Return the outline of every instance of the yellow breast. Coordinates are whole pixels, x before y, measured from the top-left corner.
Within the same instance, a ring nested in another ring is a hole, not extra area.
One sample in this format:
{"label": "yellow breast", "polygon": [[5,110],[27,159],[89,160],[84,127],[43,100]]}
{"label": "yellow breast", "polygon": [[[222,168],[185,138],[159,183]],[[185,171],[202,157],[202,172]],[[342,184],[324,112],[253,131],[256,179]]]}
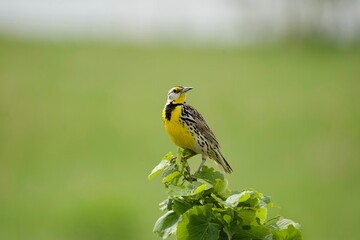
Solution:
{"label": "yellow breast", "polygon": [[166,130],[170,136],[173,142],[178,146],[184,149],[190,149],[194,151],[195,151],[195,140],[186,124],[180,120],[181,108],[181,106],[177,106],[172,110],[170,119],[169,121],[166,117],[166,108],[164,108],[162,115],[162,117],[164,122],[164,126]]}

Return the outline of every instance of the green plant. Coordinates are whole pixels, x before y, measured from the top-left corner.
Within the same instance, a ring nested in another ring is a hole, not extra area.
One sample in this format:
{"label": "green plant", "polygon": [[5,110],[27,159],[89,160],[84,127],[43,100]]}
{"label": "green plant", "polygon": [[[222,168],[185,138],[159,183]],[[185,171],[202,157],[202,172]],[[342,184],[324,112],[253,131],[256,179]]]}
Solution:
{"label": "green plant", "polygon": [[273,207],[270,198],[254,190],[232,191],[228,188],[228,182],[220,172],[206,166],[193,176],[189,174],[187,162],[182,160],[190,156],[192,153],[179,149],[178,153],[176,157],[169,152],[152,171],[149,176],[149,179],[153,179],[157,175],[162,172],[163,177],[162,181],[166,187],[168,198],[160,204],[160,209],[167,212],[156,221],[153,231],[164,239],[168,238],[170,235],[175,234],[178,240],[215,240],[219,239],[246,240],[258,239],[273,240],[281,240],[290,239],[299,240],[303,239],[299,228],[299,224],[279,216],[268,220],[267,219],[268,208]]}

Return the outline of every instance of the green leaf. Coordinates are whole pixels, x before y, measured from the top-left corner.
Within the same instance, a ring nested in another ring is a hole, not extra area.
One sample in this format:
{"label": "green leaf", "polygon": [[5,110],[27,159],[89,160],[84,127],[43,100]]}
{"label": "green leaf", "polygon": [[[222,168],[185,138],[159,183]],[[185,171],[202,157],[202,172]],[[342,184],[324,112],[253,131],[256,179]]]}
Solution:
{"label": "green leaf", "polygon": [[201,185],[195,189],[193,194],[198,194],[204,191],[205,191],[206,187],[206,184],[203,184]]}
{"label": "green leaf", "polygon": [[230,224],[231,220],[232,220],[230,215],[224,215],[223,218],[227,224]]}
{"label": "green leaf", "polygon": [[224,178],[223,174],[218,171],[215,171],[214,168],[210,168],[206,166],[203,166],[200,172],[196,173],[195,176],[195,177],[203,180],[213,185],[217,183],[216,179],[224,180]]}
{"label": "green leaf", "polygon": [[174,157],[172,153],[173,152],[169,152],[160,160],[168,160],[168,161],[172,160],[173,156]]}
{"label": "green leaf", "polygon": [[244,202],[247,201],[251,196],[251,192],[249,191],[244,191],[240,193],[240,196],[238,200],[239,204],[240,202]]}
{"label": "green leaf", "polygon": [[225,202],[226,202],[228,206],[232,207],[236,207],[240,202],[244,202],[248,200],[251,196],[251,192],[249,191],[243,191],[243,192],[231,195],[231,196],[227,198]]}
{"label": "green leaf", "polygon": [[231,193],[230,189],[228,187],[228,183],[227,179],[222,180],[220,179],[216,179],[216,183],[213,186],[215,192],[219,195],[224,198],[227,198]]}
{"label": "green leaf", "polygon": [[237,238],[233,238],[234,234],[235,234],[243,229],[241,229],[242,219],[236,216],[231,222],[227,223],[224,227],[224,231],[227,235],[228,239],[235,239]]}
{"label": "green leaf", "polygon": [[303,240],[303,238],[299,229],[295,228],[294,225],[289,225],[286,229],[278,230],[272,230],[272,239],[275,240]]}
{"label": "green leaf", "polygon": [[221,206],[227,206],[227,203],[219,197],[216,195],[212,193],[211,196],[213,198],[219,203],[220,203]]}
{"label": "green leaf", "polygon": [[179,223],[180,217],[180,216],[173,211],[169,211],[166,213],[157,220],[154,226],[153,231],[153,232],[158,233],[158,235],[164,239],[165,239],[176,232],[178,221]]}
{"label": "green leaf", "polygon": [[198,154],[193,151],[189,149],[185,149],[184,151],[183,149],[182,156],[183,158],[187,158],[187,159],[192,157]]}
{"label": "green leaf", "polygon": [[180,186],[170,185],[168,188],[168,194],[173,198],[177,198],[181,196],[187,195],[189,192],[189,190],[188,190],[182,186]]}
{"label": "green leaf", "polygon": [[272,228],[273,239],[276,240],[301,240],[303,239],[301,233],[299,229],[300,225],[292,220],[283,218],[280,218],[279,220],[269,225],[270,228]]}
{"label": "green leaf", "polygon": [[[236,216],[233,220],[230,225],[225,227],[224,230],[227,234],[229,239],[240,240],[264,239],[267,235],[271,234],[269,230],[266,226],[262,225],[254,225],[255,214],[254,211],[245,211],[241,210],[241,216]],[[250,222],[254,222],[251,225]]]}
{"label": "green leaf", "polygon": [[[199,182],[193,182],[189,183],[186,183],[183,185],[176,186],[171,184],[168,189],[169,189],[169,195],[174,198],[181,197],[192,196],[196,195],[195,191],[196,192],[197,188],[198,190],[198,192],[204,188],[200,186],[204,185]],[[198,188],[201,187],[200,188],[199,190]]]}
{"label": "green leaf", "polygon": [[242,209],[238,214],[238,215],[243,221],[244,225],[251,225],[255,223],[256,223],[256,211],[252,209]]}
{"label": "green leaf", "polygon": [[181,215],[194,206],[192,202],[189,202],[183,199],[178,198],[175,200],[173,200],[173,204],[172,209],[179,215]]}
{"label": "green leaf", "polygon": [[181,196],[193,196],[205,190],[206,188],[206,184],[202,184],[199,182],[192,182],[190,183],[185,183],[181,192],[180,193]]}
{"label": "green leaf", "polygon": [[148,177],[151,180],[161,172],[165,167],[169,165],[169,161],[165,160],[162,160],[151,172]]}
{"label": "green leaf", "polygon": [[298,229],[300,228],[300,224],[297,223],[290,219],[282,218],[282,216],[279,220],[269,225],[269,226],[273,228],[282,230],[283,229],[287,229],[289,225],[293,225],[294,227]]}
{"label": "green leaf", "polygon": [[163,169],[163,173],[162,176],[165,177],[173,173],[174,172],[179,171],[178,169],[178,165],[174,164],[176,163],[171,162],[170,161],[168,165],[165,165],[167,166]]}
{"label": "green leaf", "polygon": [[271,198],[268,196],[263,196],[262,199],[261,199],[264,204],[269,205],[271,202]]}
{"label": "green leaf", "polygon": [[166,199],[160,203],[159,206],[161,211],[170,210],[172,209],[169,209],[169,205],[170,207],[172,203],[170,199]]}
{"label": "green leaf", "polygon": [[182,220],[179,221],[176,234],[178,240],[218,240],[220,232],[221,226],[216,223],[214,224],[212,211],[210,206],[195,206],[189,210],[182,216]]}
{"label": "green leaf", "polygon": [[162,182],[165,183],[170,182],[175,178],[181,175],[181,173],[177,171],[175,171],[163,178]]}
{"label": "green leaf", "polygon": [[259,219],[259,223],[262,224],[264,224],[266,220],[267,216],[267,208],[263,207],[259,208],[256,211],[256,218]]}
{"label": "green leaf", "polygon": [[234,238],[232,239],[250,239],[248,240],[257,239],[263,239],[269,235],[270,233],[269,229],[265,226],[263,225],[259,226],[251,225],[243,225],[240,230],[238,227],[238,229],[234,235]]}

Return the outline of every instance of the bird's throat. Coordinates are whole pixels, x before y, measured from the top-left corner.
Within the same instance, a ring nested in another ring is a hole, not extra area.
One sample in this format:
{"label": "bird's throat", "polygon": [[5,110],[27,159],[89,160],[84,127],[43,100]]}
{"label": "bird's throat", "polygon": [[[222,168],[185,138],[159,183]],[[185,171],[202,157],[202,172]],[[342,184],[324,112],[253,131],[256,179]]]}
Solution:
{"label": "bird's throat", "polygon": [[172,113],[174,109],[178,106],[180,106],[184,104],[182,103],[176,103],[172,102],[168,104],[167,104],[165,108],[165,119],[169,121],[171,120]]}

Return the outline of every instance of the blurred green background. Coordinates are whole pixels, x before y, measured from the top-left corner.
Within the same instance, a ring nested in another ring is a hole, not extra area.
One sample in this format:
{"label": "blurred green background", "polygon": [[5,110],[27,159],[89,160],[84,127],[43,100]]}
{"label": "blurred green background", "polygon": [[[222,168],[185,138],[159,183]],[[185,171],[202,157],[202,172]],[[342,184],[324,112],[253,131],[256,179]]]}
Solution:
{"label": "blurred green background", "polygon": [[[300,222],[305,239],[356,239],[360,237],[358,230],[360,166],[360,53],[359,48],[349,47],[344,49],[320,45],[279,44],[267,47],[221,47],[215,48],[111,43],[30,41],[7,38],[0,38],[0,239],[65,240],[159,239],[152,231],[153,224],[161,214],[157,204],[167,197],[160,179],[149,181],[147,177],[152,169],[168,151],[177,152],[162,126],[161,112],[165,103],[167,91],[174,85],[192,86],[194,90],[189,93],[187,101],[202,113],[220,141],[223,153],[235,170],[228,178],[232,189],[252,188],[271,196],[274,203],[282,208],[272,210],[272,215],[279,214]],[[194,167],[201,162],[197,156],[191,162]],[[207,165],[217,167],[208,160]]]}

